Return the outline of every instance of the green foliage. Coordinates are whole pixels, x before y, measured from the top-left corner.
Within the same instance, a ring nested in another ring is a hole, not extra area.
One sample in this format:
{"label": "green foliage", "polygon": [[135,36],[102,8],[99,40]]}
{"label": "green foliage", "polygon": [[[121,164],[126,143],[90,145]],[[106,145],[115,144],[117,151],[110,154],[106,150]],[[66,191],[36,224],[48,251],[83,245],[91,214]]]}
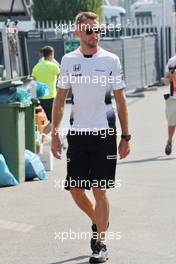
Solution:
{"label": "green foliage", "polygon": [[101,20],[102,20],[103,12],[102,8],[103,2],[103,0],[94,0],[96,1],[91,0],[87,0],[88,11],[90,11],[94,12],[99,15],[100,19]]}
{"label": "green foliage", "polygon": [[58,1],[56,0],[49,0],[51,1],[45,0],[33,0],[33,13],[34,19],[39,21],[46,20],[52,20],[57,19],[57,12],[56,12],[58,9]]}
{"label": "green foliage", "polygon": [[85,11],[91,11],[97,13],[102,19],[102,9],[101,7],[103,3],[103,0],[33,0],[33,13],[34,19],[39,21],[52,20],[66,20],[66,21],[70,20],[74,20],[75,16],[80,12]]}

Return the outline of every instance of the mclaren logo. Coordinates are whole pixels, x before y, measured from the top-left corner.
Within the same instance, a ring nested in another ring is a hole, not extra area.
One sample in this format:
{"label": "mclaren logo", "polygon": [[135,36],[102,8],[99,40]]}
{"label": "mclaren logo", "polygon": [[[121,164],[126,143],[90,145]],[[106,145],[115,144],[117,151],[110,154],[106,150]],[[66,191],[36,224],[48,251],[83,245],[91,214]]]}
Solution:
{"label": "mclaren logo", "polygon": [[111,160],[109,159],[115,159],[116,160],[117,159],[117,155],[107,155],[107,159]]}
{"label": "mclaren logo", "polygon": [[73,70],[76,71],[80,71],[81,69],[81,64],[76,64],[73,66]]}

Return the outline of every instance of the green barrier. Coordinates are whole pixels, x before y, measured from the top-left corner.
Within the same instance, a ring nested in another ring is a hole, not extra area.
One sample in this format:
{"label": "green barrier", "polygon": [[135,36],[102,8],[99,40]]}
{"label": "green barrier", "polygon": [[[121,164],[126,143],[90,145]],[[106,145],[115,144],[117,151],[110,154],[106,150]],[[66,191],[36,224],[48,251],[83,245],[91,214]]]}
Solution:
{"label": "green barrier", "polygon": [[1,122],[0,137],[0,153],[2,153],[6,161],[9,168],[9,169],[14,176],[20,183],[24,181],[25,179],[25,165],[24,161],[25,141],[25,108],[28,106],[25,106],[20,103],[15,103],[13,104],[0,104],[0,118]]}

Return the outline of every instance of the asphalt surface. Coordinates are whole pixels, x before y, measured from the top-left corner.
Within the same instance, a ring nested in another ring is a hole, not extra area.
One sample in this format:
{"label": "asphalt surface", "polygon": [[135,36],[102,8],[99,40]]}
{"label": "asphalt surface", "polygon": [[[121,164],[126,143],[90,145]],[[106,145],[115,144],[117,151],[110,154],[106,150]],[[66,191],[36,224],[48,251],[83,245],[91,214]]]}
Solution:
{"label": "asphalt surface", "polygon": [[[118,162],[117,169],[117,188],[108,192],[111,205],[110,224],[107,243],[110,258],[107,264],[176,264],[176,215],[175,211],[176,199],[176,149],[174,145],[173,155],[166,157],[164,151],[167,135],[167,125],[165,117],[164,101],[162,87],[156,91],[145,92],[145,98],[128,98],[130,127],[132,136],[130,157]],[[72,201],[70,194],[59,186],[65,178],[66,168],[65,152],[64,150],[62,161],[54,160],[54,170],[48,173],[49,180],[26,182],[16,187],[0,188],[0,264],[86,264],[91,253],[89,245],[90,221],[77,207]],[[67,126],[68,114],[70,106],[67,106],[64,120],[62,126]]]}

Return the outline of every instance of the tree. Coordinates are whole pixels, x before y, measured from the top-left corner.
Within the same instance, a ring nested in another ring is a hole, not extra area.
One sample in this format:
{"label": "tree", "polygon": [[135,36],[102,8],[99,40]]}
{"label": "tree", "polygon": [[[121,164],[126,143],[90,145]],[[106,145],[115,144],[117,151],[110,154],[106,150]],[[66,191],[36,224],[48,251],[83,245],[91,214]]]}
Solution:
{"label": "tree", "polygon": [[39,21],[52,20],[64,20],[68,21],[69,20],[73,20],[78,13],[84,11],[91,11],[97,13],[101,18],[102,16],[102,8],[103,0],[49,0],[33,0],[33,13],[34,19]]}
{"label": "tree", "polygon": [[93,0],[89,0],[87,1],[86,1],[88,5],[88,11],[92,11],[99,15],[100,19],[101,21],[103,17],[103,11],[102,7],[103,3],[103,0],[99,0],[91,1]]}
{"label": "tree", "polygon": [[56,0],[49,0],[51,1],[45,0],[33,0],[33,13],[34,19],[40,21],[49,20],[53,20],[57,19],[58,15],[57,16],[58,5],[58,1]]}

